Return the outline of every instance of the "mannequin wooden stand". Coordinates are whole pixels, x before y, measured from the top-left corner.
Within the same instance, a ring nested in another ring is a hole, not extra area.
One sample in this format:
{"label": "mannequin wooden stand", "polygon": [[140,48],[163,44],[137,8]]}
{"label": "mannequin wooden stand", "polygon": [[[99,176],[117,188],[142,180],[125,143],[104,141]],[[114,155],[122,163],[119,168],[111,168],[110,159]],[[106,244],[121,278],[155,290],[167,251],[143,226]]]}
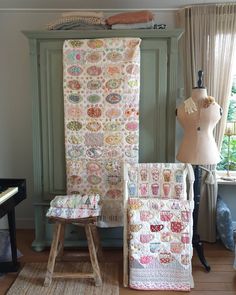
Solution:
{"label": "mannequin wooden stand", "polygon": [[192,239],[193,246],[196,250],[199,258],[201,262],[205,268],[208,273],[211,269],[206,260],[204,254],[203,244],[200,239],[200,237],[197,230],[198,218],[199,206],[200,202],[200,198],[201,178],[201,170],[199,166],[200,165],[195,165],[194,170],[195,177],[194,188],[194,201],[195,205],[193,213],[193,241]]}
{"label": "mannequin wooden stand", "polygon": [[[97,229],[95,224],[96,220],[96,217],[85,218],[75,219],[62,219],[51,217],[50,220],[55,222],[55,226],[51,248],[48,261],[47,270],[44,283],[44,286],[48,286],[51,284],[52,278],[71,278],[93,278],[96,286],[101,286],[102,282],[100,270],[98,262],[97,253],[101,260],[101,252],[98,234]],[[89,256],[91,261],[93,272],[89,273],[62,272],[54,272],[54,269],[56,258],[60,260],[65,260],[63,256],[64,244],[64,237],[65,227],[67,223],[72,223],[77,226],[85,228],[86,237],[88,242]]]}

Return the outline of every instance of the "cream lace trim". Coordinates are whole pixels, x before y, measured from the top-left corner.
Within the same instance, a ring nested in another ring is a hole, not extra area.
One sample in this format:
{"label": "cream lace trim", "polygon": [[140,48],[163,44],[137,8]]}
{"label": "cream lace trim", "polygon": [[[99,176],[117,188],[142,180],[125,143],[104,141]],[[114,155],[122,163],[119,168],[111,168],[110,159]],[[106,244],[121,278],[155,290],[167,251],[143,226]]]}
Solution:
{"label": "cream lace trim", "polygon": [[184,101],[184,108],[186,113],[190,114],[196,111],[197,111],[197,106],[195,102],[193,101],[192,97],[190,97]]}
{"label": "cream lace trim", "polygon": [[[193,99],[191,98],[193,97],[190,97],[184,101],[184,105],[185,111],[186,113],[190,114],[198,110],[197,106]],[[208,96],[208,97],[202,100],[202,107],[204,108],[208,108],[210,105],[215,103],[215,101],[214,97],[210,96]]]}

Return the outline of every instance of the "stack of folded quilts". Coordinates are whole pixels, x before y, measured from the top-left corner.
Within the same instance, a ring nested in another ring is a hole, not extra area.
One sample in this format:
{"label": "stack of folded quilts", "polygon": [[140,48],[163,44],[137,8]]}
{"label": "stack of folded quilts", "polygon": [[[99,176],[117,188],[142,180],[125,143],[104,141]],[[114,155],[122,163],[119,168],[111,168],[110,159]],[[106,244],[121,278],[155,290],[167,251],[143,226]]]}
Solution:
{"label": "stack of folded quilts", "polygon": [[151,11],[146,10],[142,10],[144,11],[138,11],[123,13],[118,14],[111,16],[106,19],[107,24],[111,26],[112,29],[150,29],[154,27],[154,16]]}
{"label": "stack of folded quilts", "polygon": [[80,11],[76,12],[72,12],[62,13],[62,16],[58,19],[52,22],[47,25],[48,30],[82,30],[87,29],[91,30],[96,29],[106,29],[110,28],[106,24],[103,14],[103,12],[99,12]]}
{"label": "stack of folded quilts", "polygon": [[50,207],[46,215],[48,217],[54,217],[67,219],[88,218],[86,217],[98,216],[100,215],[101,209],[100,204],[99,206],[100,197],[98,194],[94,195],[83,195],[83,196],[74,194],[76,195],[72,195],[56,196],[50,203]]}

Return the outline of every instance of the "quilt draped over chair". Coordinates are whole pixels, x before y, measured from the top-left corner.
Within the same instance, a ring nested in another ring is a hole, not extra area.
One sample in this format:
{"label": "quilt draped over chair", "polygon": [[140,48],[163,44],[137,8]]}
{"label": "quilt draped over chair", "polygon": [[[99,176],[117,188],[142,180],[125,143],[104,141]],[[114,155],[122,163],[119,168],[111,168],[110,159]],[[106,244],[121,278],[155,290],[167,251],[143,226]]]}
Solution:
{"label": "quilt draped over chair", "polygon": [[63,48],[63,69],[65,141],[67,188],[67,194],[100,194],[102,202],[102,212],[98,225],[102,227],[123,226],[123,190],[122,167],[123,161],[131,163],[138,163],[139,123],[140,63],[140,38],[106,38],[104,39],[85,39],[65,40]]}
{"label": "quilt draped over chair", "polygon": [[[192,256],[192,212],[194,207],[193,198],[193,188],[194,174],[191,165],[178,163],[155,163],[149,164],[143,163],[131,165],[127,164],[124,167],[125,190],[124,207],[127,217],[124,228],[124,286],[129,285],[131,288],[143,290],[170,290],[189,291],[193,284],[191,262]],[[186,182],[187,174],[190,183],[189,196],[187,199],[187,186]]]}

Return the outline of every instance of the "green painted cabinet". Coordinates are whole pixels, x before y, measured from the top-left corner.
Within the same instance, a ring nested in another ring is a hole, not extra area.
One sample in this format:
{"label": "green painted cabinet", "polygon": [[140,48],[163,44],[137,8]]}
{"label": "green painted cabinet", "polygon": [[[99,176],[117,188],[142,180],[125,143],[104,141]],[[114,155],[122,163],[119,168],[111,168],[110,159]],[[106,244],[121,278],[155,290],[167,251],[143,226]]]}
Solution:
{"label": "green painted cabinet", "polygon": [[[183,32],[179,30],[103,30],[99,31],[30,31],[24,32],[29,41],[31,64],[31,76],[33,111],[33,145],[34,179],[34,193],[33,197],[35,209],[35,228],[36,236],[32,246],[38,251],[50,245],[52,228],[45,216],[50,201],[56,194],[64,194],[66,186],[65,177],[64,130],[63,91],[62,83],[63,77],[62,50],[64,40],[69,39],[123,37],[138,37],[142,39],[141,46],[141,77],[140,110],[140,137],[139,141],[140,151],[139,156],[140,162],[173,162],[175,153],[175,112],[177,92],[177,74],[178,40]],[[122,246],[122,228],[99,229],[104,246]],[[78,233],[77,229],[72,226],[67,229],[65,245],[70,246],[75,246],[83,243],[83,233]]]}

